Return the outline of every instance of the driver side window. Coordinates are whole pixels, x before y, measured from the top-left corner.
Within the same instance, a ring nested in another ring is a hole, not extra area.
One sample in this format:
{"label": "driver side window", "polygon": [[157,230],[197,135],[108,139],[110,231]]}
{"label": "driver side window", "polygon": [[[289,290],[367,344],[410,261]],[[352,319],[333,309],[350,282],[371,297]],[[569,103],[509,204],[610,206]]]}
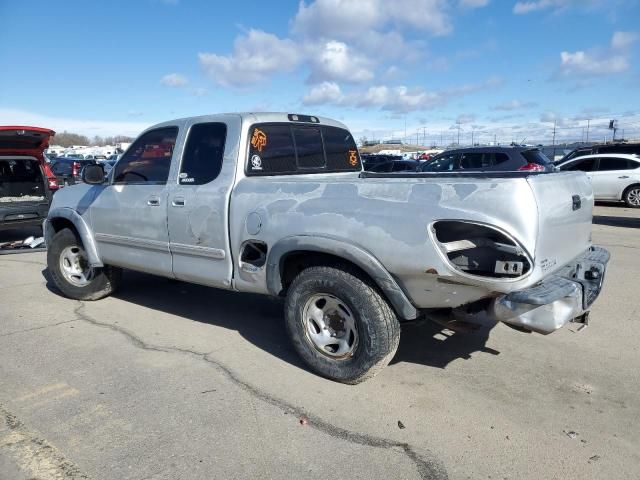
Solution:
{"label": "driver side window", "polygon": [[166,127],[147,132],[135,141],[114,167],[113,184],[166,184],[178,132],[178,127]]}

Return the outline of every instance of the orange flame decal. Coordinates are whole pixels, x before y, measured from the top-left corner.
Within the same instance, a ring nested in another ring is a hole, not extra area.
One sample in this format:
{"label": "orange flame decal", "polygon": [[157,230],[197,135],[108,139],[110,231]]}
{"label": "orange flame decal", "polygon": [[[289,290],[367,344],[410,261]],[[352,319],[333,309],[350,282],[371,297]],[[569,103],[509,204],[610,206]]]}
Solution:
{"label": "orange flame decal", "polygon": [[354,167],[358,164],[357,151],[355,150],[349,150],[349,164]]}
{"label": "orange flame decal", "polygon": [[253,133],[251,140],[251,144],[258,152],[262,152],[262,150],[267,144],[267,138],[266,134],[262,131],[260,129],[256,128]]}

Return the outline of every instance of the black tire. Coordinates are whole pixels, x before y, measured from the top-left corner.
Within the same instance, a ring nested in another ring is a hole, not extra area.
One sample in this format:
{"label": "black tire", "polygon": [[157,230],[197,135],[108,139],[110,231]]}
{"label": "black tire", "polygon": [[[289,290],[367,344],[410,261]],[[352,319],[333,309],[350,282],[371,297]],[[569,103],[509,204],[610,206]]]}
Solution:
{"label": "black tire", "polygon": [[115,267],[107,266],[100,268],[93,268],[91,278],[87,284],[83,286],[74,285],[66,278],[61,269],[60,262],[60,257],[63,251],[68,247],[77,247],[84,253],[82,242],[76,233],[69,229],[65,228],[56,233],[47,247],[47,259],[48,271],[57,288],[67,297],[78,300],[97,300],[106,297],[115,291],[119,285],[122,273],[121,269]]}
{"label": "black tire", "polygon": [[622,199],[628,207],[633,208],[640,208],[640,203],[637,202],[640,197],[640,185],[632,185],[625,190],[623,194]]}
{"label": "black tire", "polygon": [[[318,266],[305,269],[295,278],[288,291],[285,306],[286,325],[289,336],[296,351],[307,365],[315,372],[329,379],[348,384],[356,384],[372,377],[390,362],[398,347],[400,336],[400,325],[394,312],[386,301],[368,279],[361,278],[354,271],[334,267]],[[327,294],[337,298],[346,305],[353,314],[358,331],[358,340],[352,355],[345,358],[331,358],[320,351],[312,342],[306,333],[303,315],[306,303],[316,294]]]}

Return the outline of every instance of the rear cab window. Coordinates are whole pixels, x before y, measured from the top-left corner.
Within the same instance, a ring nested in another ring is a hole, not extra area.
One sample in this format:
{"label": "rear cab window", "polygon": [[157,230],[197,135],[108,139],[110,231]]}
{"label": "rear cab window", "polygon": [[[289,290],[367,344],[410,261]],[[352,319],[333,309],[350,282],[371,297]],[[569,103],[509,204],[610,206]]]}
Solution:
{"label": "rear cab window", "polygon": [[248,176],[348,172],[361,170],[361,162],[355,142],[352,136],[347,130],[337,127],[315,124],[311,125],[294,123],[264,123],[253,125],[249,133],[249,152],[245,171]]}

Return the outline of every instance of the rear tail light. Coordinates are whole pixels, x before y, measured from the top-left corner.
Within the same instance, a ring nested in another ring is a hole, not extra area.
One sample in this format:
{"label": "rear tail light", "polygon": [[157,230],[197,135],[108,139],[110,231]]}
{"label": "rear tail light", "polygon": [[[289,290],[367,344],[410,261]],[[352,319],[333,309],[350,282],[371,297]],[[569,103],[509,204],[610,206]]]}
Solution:
{"label": "rear tail light", "polygon": [[74,161],[72,164],[72,175],[75,177],[79,176],[81,168],[81,166],[80,162],[78,162]]}
{"label": "rear tail light", "polygon": [[44,170],[49,190],[55,190],[59,189],[59,184],[57,179],[53,172],[48,164],[44,164]]}
{"label": "rear tail light", "polygon": [[521,171],[538,171],[538,172],[547,170],[546,169],[543,165],[542,165],[530,162],[525,165],[519,168],[518,170]]}

